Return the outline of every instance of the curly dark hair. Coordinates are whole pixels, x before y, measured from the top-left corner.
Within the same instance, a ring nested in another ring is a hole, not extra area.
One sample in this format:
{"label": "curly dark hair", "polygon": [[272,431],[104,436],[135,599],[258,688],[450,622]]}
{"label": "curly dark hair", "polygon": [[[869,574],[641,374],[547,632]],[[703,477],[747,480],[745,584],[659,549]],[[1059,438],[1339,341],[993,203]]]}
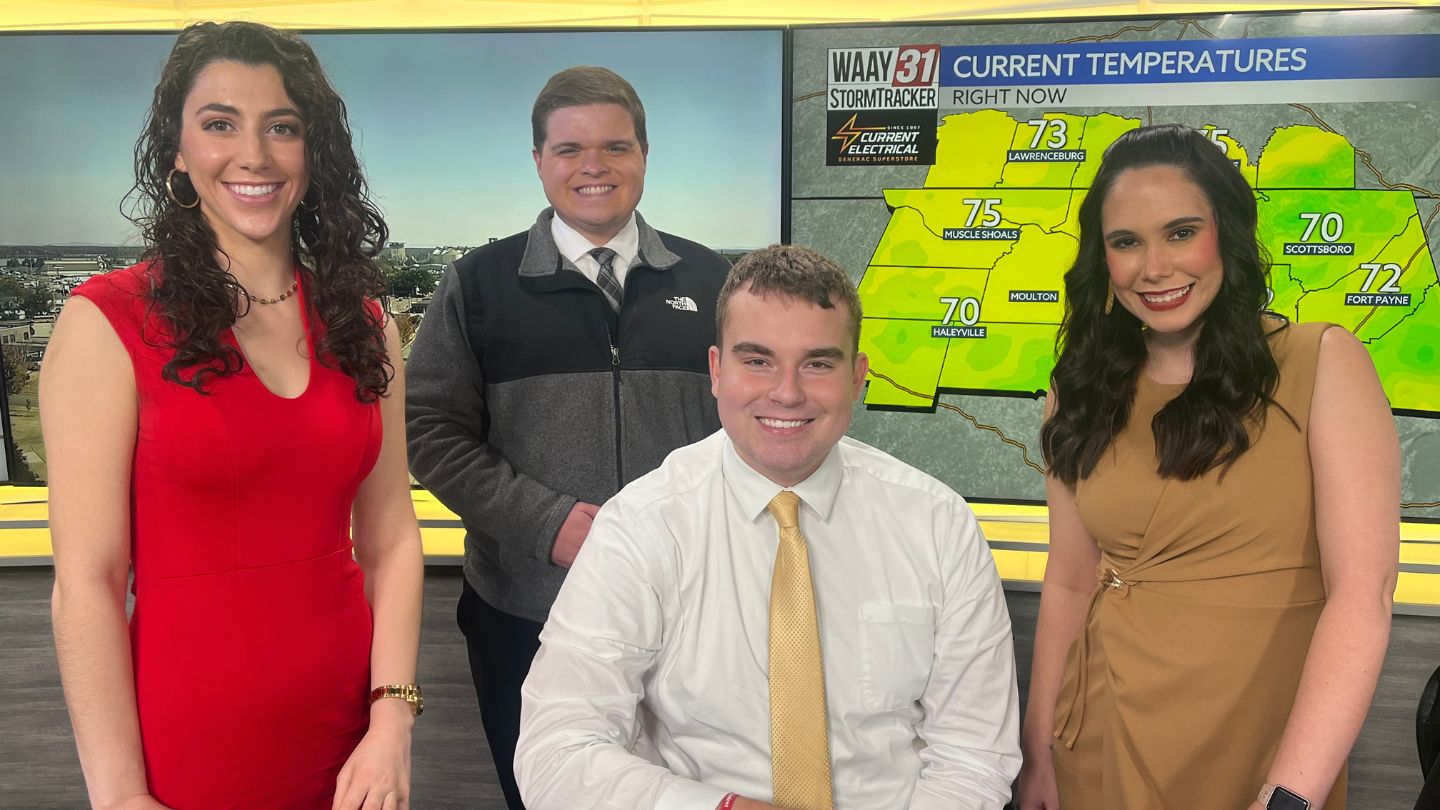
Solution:
{"label": "curly dark hair", "polygon": [[1226,467],[1251,447],[1250,425],[1261,425],[1278,383],[1279,372],[1267,338],[1289,325],[1283,317],[1269,312],[1278,326],[1269,332],[1261,315],[1267,305],[1269,258],[1256,238],[1257,206],[1253,191],[1223,152],[1201,133],[1179,124],[1138,128],[1121,136],[1109,147],[1079,212],[1080,238],[1077,259],[1065,275],[1066,307],[1057,339],[1058,357],[1051,382],[1059,404],[1041,431],[1042,446],[1053,475],[1070,486],[1088,476],[1130,417],[1136,386],[1148,354],[1140,320],[1121,306],[1103,314],[1110,283],[1102,229],[1102,207],[1117,177],[1129,169],[1160,165],[1176,167],[1205,194],[1214,212],[1223,267],[1220,291],[1207,310],[1194,347],[1193,375],[1185,389],[1158,412],[1152,422],[1160,477],[1192,480],[1217,467]]}
{"label": "curly dark hair", "polygon": [[[145,258],[160,268],[152,277],[151,303],[168,324],[174,356],[163,369],[165,379],[205,393],[206,380],[239,372],[244,360],[237,349],[222,342],[222,335],[250,305],[242,286],[222,263],[215,234],[198,207],[183,208],[166,191],[179,148],[184,102],[201,70],[217,60],[276,67],[304,122],[309,188],[291,220],[291,242],[313,321],[324,325],[315,348],[319,360],[355,380],[357,398],[368,403],[384,395],[394,374],[384,348],[384,308],[371,303],[384,300],[386,288],[374,259],[389,237],[385,223],[370,199],[354,150],[345,105],[327,79],[313,50],[295,34],[248,22],[204,23],[188,26],[179,35],[163,69],[147,118],[134,152],[136,181],[121,206],[140,229],[146,244]],[[195,194],[186,174],[174,174],[175,195],[188,200]]]}

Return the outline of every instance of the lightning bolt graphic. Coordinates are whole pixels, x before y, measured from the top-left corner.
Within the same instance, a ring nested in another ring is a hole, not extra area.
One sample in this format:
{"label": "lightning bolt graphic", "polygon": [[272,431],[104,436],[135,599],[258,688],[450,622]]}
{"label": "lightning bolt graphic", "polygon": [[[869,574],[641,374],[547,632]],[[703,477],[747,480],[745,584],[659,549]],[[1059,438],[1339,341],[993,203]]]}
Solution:
{"label": "lightning bolt graphic", "polygon": [[839,151],[843,154],[864,131],[885,131],[886,127],[882,126],[870,127],[860,127],[854,126],[859,113],[856,113],[844,124],[837,129],[835,135],[829,136],[834,140],[843,141]]}

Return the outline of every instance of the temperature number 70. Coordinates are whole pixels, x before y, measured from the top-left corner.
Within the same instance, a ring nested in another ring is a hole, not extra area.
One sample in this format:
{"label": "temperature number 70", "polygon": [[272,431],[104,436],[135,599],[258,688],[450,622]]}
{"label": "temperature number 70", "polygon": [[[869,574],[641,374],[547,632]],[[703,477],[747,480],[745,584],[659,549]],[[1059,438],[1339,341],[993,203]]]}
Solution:
{"label": "temperature number 70", "polygon": [[967,297],[963,299],[954,297],[940,297],[939,302],[948,306],[941,323],[946,324],[951,323],[958,308],[959,312],[959,320],[962,325],[969,326],[975,325],[980,320],[980,301],[973,297]]}

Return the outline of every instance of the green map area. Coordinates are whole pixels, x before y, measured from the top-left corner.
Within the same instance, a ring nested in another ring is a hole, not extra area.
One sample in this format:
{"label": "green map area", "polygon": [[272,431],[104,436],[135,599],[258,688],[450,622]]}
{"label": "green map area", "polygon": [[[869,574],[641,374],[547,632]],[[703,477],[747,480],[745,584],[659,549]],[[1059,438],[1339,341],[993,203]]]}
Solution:
{"label": "green map area", "polygon": [[[995,109],[945,115],[939,128],[936,161],[922,188],[884,190],[891,217],[859,284],[864,313],[860,348],[870,356],[872,378],[864,402],[878,407],[933,409],[938,391],[1032,395],[1047,388],[1064,301],[1062,276],[1073,260],[1078,240],[1078,210],[1107,145],[1142,121],[1110,114],[1076,115],[1053,113],[1026,122]],[[1440,386],[1433,375],[1440,351],[1440,281],[1414,193],[1406,189],[1356,189],[1356,149],[1342,135],[1318,126],[1296,125],[1274,129],[1262,148],[1246,147],[1212,125],[1203,130],[1235,162],[1255,190],[1259,206],[1259,237],[1272,256],[1272,308],[1296,321],[1329,321],[1350,329],[1368,347],[1394,409],[1440,413]]]}

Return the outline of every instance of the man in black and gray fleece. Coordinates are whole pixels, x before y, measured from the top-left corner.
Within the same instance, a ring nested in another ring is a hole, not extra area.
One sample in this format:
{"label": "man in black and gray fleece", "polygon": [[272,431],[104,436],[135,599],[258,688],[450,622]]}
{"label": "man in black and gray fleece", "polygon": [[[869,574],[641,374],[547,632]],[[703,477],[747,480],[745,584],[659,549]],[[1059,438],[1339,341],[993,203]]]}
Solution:
{"label": "man in black and gray fleece", "polygon": [[555,74],[536,99],[532,117],[535,164],[550,205],[528,231],[490,243],[452,264],[439,284],[407,363],[407,416],[411,472],[465,524],[465,582],[458,610],[487,736],[509,808],[523,808],[511,769],[519,730],[520,692],[550,607],[599,507],[624,485],[656,468],[669,452],[718,430],[717,407],[709,389],[707,350],[714,343],[715,303],[729,266],[723,258],[694,242],[655,231],[635,211],[642,192],[648,147],[643,106],[628,81],[604,68],[576,67]]}

